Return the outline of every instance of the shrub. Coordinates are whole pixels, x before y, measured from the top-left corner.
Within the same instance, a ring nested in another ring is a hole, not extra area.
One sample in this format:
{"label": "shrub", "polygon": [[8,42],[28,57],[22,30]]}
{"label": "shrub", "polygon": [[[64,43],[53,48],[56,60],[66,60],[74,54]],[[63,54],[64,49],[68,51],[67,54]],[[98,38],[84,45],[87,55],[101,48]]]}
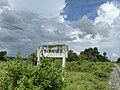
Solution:
{"label": "shrub", "polygon": [[33,64],[28,64],[26,61],[20,60],[9,61],[6,66],[5,71],[6,71],[6,75],[3,76],[0,81],[1,90],[56,90],[60,89],[59,90],[63,88],[64,84],[62,80],[63,71],[62,68],[60,68],[56,67],[56,65],[52,59],[48,58],[43,58],[45,59],[41,60],[41,64],[36,66],[31,65]]}

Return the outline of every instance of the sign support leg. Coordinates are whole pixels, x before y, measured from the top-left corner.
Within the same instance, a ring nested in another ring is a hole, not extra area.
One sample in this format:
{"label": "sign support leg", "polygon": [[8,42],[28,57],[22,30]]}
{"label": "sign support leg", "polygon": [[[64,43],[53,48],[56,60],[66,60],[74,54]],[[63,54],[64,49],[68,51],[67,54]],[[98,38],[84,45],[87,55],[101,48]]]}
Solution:
{"label": "sign support leg", "polygon": [[[63,58],[62,66],[63,70],[64,70],[66,62],[66,58],[64,53]],[[63,82],[65,78],[63,74],[62,78]]]}
{"label": "sign support leg", "polygon": [[65,66],[66,61],[65,58],[65,54],[63,57],[62,67],[64,68]]}
{"label": "sign support leg", "polygon": [[40,52],[38,48],[37,49],[37,65],[40,64]]}

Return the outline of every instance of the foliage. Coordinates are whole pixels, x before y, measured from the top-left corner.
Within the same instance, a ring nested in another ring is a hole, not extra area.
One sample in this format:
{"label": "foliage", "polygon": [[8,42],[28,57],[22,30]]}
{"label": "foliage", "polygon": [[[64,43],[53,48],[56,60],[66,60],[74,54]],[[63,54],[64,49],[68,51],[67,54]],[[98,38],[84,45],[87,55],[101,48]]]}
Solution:
{"label": "foliage", "polygon": [[44,58],[41,62],[41,64],[39,65],[33,66],[32,64],[28,64],[27,62],[22,60],[18,60],[8,61],[7,66],[6,64],[5,70],[6,74],[5,75],[1,77],[0,84],[0,90],[59,90],[57,89],[61,90],[64,85],[63,81],[62,80],[63,71],[62,68],[60,68],[56,67],[56,65],[52,59],[48,58]]}
{"label": "foliage", "polygon": [[112,89],[108,84],[107,81],[98,79],[96,76],[91,73],[81,72],[67,72],[66,75],[66,82],[68,82],[67,85],[63,90],[114,90],[116,89]]}
{"label": "foliage", "polygon": [[37,65],[37,54],[38,53],[34,52],[33,53],[29,55],[27,59],[28,63],[35,65]]}
{"label": "foliage", "polygon": [[21,57],[21,52],[17,51],[15,58],[12,60],[23,60],[22,55]]}
{"label": "foliage", "polygon": [[114,64],[111,62],[97,62],[85,61],[80,63],[76,61],[72,62],[67,62],[67,67],[66,69],[67,73],[66,77],[67,85],[63,90],[113,90],[115,89],[111,89],[111,88],[108,84],[107,80],[108,80],[111,74],[110,74],[113,69]]}
{"label": "foliage", "polygon": [[0,60],[5,60],[5,57],[4,57],[7,53],[7,51],[1,51],[0,54]]}
{"label": "foliage", "polygon": [[100,53],[101,52],[99,52],[97,47],[93,47],[95,48],[90,48],[86,49],[80,53],[79,58],[79,60],[83,60],[96,61],[103,61],[101,62],[109,61],[107,57],[105,56],[107,55],[105,51],[102,56]]}
{"label": "foliage", "polygon": [[116,62],[119,63],[120,63],[120,57],[119,57]]}
{"label": "foliage", "polygon": [[67,61],[77,61],[78,59],[78,57],[76,53],[71,50],[69,50],[68,55]]}
{"label": "foliage", "polygon": [[[65,90],[113,90],[115,89],[111,89],[108,84],[107,81],[113,68],[113,63],[111,62],[106,62],[110,60],[108,60],[106,52],[103,53],[103,55],[101,54],[100,53],[96,47],[94,48],[88,48],[81,52],[79,56],[74,52],[71,49],[68,54],[68,58],[66,64],[66,69],[64,69],[68,72],[65,75],[65,82],[62,81],[62,77],[64,74],[63,70],[61,67],[61,59],[54,58],[43,58],[40,65],[36,65],[36,52],[34,52],[28,56],[27,60],[22,60],[24,59],[20,56],[21,54],[19,51],[13,61],[8,61],[2,68],[0,76],[0,90],[62,90],[60,89]],[[66,83],[67,82],[66,88],[64,83]]]}
{"label": "foliage", "polygon": [[[92,71],[93,73],[94,74],[99,77],[102,78],[108,78],[109,77],[108,73],[110,73],[113,69],[112,70],[113,64],[114,63],[108,62],[103,62],[105,63],[101,62],[95,62],[85,61],[81,63],[75,62],[71,62],[73,63],[69,62],[67,64],[67,68],[65,68],[69,71],[85,72],[91,73]],[[100,71],[102,75],[102,71],[103,72],[107,75],[105,76],[101,75],[100,77]]]}
{"label": "foliage", "polygon": [[0,61],[0,77],[4,76],[5,73],[4,68],[6,64],[6,61]]}

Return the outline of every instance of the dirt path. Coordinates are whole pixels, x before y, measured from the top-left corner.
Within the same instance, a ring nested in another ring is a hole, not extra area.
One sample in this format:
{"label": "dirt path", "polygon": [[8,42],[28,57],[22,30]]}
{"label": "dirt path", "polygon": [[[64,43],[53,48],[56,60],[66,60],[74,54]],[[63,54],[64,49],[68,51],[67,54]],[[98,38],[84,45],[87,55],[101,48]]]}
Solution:
{"label": "dirt path", "polygon": [[116,63],[115,65],[114,70],[111,74],[111,79],[110,77],[109,83],[112,87],[118,89],[116,90],[120,90],[120,68]]}

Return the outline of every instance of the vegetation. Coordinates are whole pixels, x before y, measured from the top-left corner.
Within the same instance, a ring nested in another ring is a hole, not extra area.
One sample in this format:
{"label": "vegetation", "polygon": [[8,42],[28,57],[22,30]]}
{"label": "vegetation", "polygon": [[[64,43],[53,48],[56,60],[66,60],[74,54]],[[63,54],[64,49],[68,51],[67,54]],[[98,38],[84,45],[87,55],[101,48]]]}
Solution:
{"label": "vegetation", "polygon": [[76,53],[71,50],[69,50],[68,55],[67,61],[78,61],[79,59]]}
{"label": "vegetation", "polygon": [[117,63],[120,63],[120,56],[117,60]]}
{"label": "vegetation", "polygon": [[28,63],[33,65],[37,65],[37,55],[36,57],[37,53],[35,52],[33,52],[33,53],[29,55],[27,59]]}
{"label": "vegetation", "polygon": [[96,62],[86,61],[81,63],[75,62],[67,62],[67,65],[66,72],[67,70],[66,79],[68,83],[68,84],[66,88],[63,90],[74,90],[72,89],[79,90],[115,90],[111,88],[108,83],[108,79],[110,78],[110,73],[113,69],[114,64],[110,62]]}
{"label": "vegetation", "polygon": [[3,60],[1,61],[5,60],[5,56],[7,53],[7,51],[1,51],[0,54],[0,60]]}
{"label": "vegetation", "polygon": [[97,47],[93,47],[95,48],[90,48],[86,49],[80,53],[79,57],[81,61],[82,60],[95,61],[102,61],[103,62],[110,61],[110,59],[109,61],[106,53],[107,52],[103,52],[103,55],[99,54],[101,53],[99,52]]}
{"label": "vegetation", "polygon": [[7,62],[5,67],[4,70],[5,73],[2,74],[5,74],[1,76],[0,79],[0,90],[55,90],[59,89],[59,90],[63,88],[64,84],[62,80],[63,71],[62,68],[56,66],[56,65],[53,60],[49,58],[45,58],[42,60],[40,65],[33,66],[32,64],[27,63],[27,61],[23,61],[23,59],[18,55],[21,53],[18,53],[15,58],[14,60],[10,61]]}
{"label": "vegetation", "polygon": [[[67,86],[63,89],[66,90],[114,90],[114,89],[110,87],[108,83],[108,79],[109,79],[111,74],[110,74],[113,69],[114,65],[112,62],[111,63],[109,59],[108,59],[106,51],[105,53],[104,51],[102,56],[96,47],[93,48],[88,48],[81,52],[80,55],[77,56],[77,60],[75,60],[70,57],[69,56],[72,56],[70,55],[67,56],[69,57],[67,58],[72,59],[68,61],[73,61],[71,62],[67,62],[66,73],[67,71],[66,76]],[[70,52],[69,54],[71,54]],[[73,56],[73,54],[71,55]]]}
{"label": "vegetation", "polygon": [[[64,71],[63,70],[61,67],[61,59],[54,58],[43,58],[40,65],[36,65],[36,52],[34,52],[28,56],[27,60],[24,60],[20,55],[21,53],[19,52],[17,53],[15,58],[11,60],[8,60],[7,58],[7,62],[1,63],[0,61],[0,90],[114,90],[109,86],[108,81],[111,72],[114,66],[114,64],[108,60],[106,52],[102,53],[104,54],[102,56],[96,47],[92,48],[85,49],[84,51],[83,51],[78,55],[74,52],[71,50],[69,51],[67,60],[66,67]],[[65,77],[65,81],[62,81],[62,76],[64,75]]]}

